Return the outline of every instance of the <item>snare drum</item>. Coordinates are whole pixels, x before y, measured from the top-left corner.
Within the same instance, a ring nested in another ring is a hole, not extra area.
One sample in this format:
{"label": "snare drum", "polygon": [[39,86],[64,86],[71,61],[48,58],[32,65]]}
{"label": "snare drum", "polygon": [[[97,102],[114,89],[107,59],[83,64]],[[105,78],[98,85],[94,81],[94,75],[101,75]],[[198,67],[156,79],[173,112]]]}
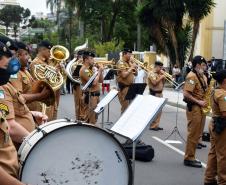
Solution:
{"label": "snare drum", "polygon": [[120,143],[109,133],[99,128],[86,124],[79,124],[62,119],[50,122],[41,126],[30,134],[23,142],[19,150],[19,159],[21,164],[20,175],[21,182],[37,185],[58,185],[56,184],[65,185],[132,185],[132,171],[129,159]]}

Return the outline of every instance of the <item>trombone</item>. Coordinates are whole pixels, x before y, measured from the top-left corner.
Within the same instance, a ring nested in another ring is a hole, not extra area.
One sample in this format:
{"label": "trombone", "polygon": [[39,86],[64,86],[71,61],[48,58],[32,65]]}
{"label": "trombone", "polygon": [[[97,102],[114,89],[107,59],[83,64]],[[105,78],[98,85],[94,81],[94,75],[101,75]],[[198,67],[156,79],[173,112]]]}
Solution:
{"label": "trombone", "polygon": [[169,83],[175,87],[178,87],[180,85],[173,79],[172,75],[171,75],[168,73],[164,71],[162,71],[164,76],[165,76],[165,78]]}

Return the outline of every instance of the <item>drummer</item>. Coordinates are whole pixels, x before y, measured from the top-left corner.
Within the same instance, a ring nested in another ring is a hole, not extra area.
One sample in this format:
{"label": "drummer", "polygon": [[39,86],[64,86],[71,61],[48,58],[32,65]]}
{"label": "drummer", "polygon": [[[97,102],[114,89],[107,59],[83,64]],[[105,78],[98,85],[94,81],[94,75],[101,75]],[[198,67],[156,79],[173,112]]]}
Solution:
{"label": "drummer", "polygon": [[[16,150],[9,135],[9,131],[10,132],[6,118],[7,114],[11,111],[8,106],[2,103],[0,103],[0,184],[3,185],[24,185],[24,184],[15,179],[18,177],[18,171],[19,167],[18,163],[17,154]],[[6,85],[9,80],[12,70],[10,70],[10,67],[12,67],[12,62],[11,64],[9,60],[12,55],[10,51],[6,46],[6,45],[1,42],[0,43],[0,100],[4,99],[5,98],[5,94],[3,90],[2,91],[2,86]],[[18,139],[27,136],[28,132],[24,131],[24,129],[22,129],[22,131],[14,135],[16,135]],[[12,130],[20,130],[22,126],[14,125],[15,129]]]}
{"label": "drummer", "polygon": [[[12,57],[12,55],[8,48],[7,48],[2,42],[1,47],[2,50],[0,63],[2,63],[2,67],[4,72],[1,73],[1,75],[5,75],[0,79],[2,80],[6,80],[1,84],[0,89],[0,103],[4,108],[8,110],[9,111],[4,111],[4,119],[6,119],[8,123],[9,127],[9,133],[15,145],[19,148],[20,143],[22,143],[24,137],[26,137],[29,133],[35,129],[35,120],[37,124],[41,124],[47,120],[47,116],[39,112],[34,111],[30,112],[28,108],[25,103],[26,103],[25,99],[24,98],[14,87],[10,82],[8,82],[10,76],[10,72],[12,74],[16,74],[20,68],[15,66],[20,66],[19,61],[17,60],[10,61],[10,57]],[[8,68],[9,72],[5,71],[8,65],[9,66]],[[5,50],[7,53],[6,55],[4,52]],[[17,69],[17,71],[14,70]]]}

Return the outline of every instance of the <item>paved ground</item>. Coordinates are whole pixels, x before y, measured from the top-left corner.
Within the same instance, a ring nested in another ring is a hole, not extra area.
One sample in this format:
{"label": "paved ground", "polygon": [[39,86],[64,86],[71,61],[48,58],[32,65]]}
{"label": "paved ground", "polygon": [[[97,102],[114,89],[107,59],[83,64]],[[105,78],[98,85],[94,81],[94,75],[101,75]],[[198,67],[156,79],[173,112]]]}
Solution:
{"label": "paved ground", "polygon": [[[176,114],[177,110],[176,107],[166,105],[163,110],[161,121],[161,125],[165,130],[157,132],[155,131],[146,130],[142,137],[142,139],[144,142],[153,146],[155,150],[155,159],[151,162],[136,162],[135,181],[135,185],[202,185],[205,168],[199,169],[191,168],[183,166],[183,159],[184,143],[182,139],[175,133],[168,139],[173,140],[181,141],[181,144],[168,144],[164,141],[170,134],[173,130],[175,126],[176,122]],[[61,97],[59,112],[58,117],[61,118],[66,117],[74,119],[74,112],[73,95],[65,95]],[[180,133],[182,137],[186,139],[186,118],[184,109],[178,108],[178,128]],[[110,105],[110,119],[114,124],[120,116],[120,106],[117,98],[116,97]],[[168,98],[168,101],[175,105],[177,101],[178,94],[172,90],[165,90],[164,97]],[[197,150],[197,158],[206,164],[209,147],[209,142],[207,143],[208,147],[204,149]],[[179,103],[183,108],[185,105],[182,100],[182,95],[183,94],[179,93]],[[99,116],[99,122],[101,122],[101,116]],[[107,125],[104,127],[110,127],[113,125]],[[107,113],[105,110],[105,115]],[[145,94],[148,92],[147,90]]]}

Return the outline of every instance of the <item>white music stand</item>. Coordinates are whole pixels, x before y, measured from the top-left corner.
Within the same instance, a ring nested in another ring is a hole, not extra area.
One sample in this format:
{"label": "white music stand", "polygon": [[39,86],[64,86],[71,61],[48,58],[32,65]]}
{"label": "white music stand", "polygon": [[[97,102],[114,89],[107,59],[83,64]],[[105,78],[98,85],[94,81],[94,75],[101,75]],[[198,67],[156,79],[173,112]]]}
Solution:
{"label": "white music stand", "polygon": [[[98,114],[102,113],[102,119],[101,128],[104,128],[104,111],[106,106],[110,107],[109,106],[109,103],[117,96],[118,92],[117,90],[113,89],[98,103],[98,104],[94,111],[95,112]],[[107,113],[109,114],[109,112]],[[107,116],[109,117],[109,115]]]}
{"label": "white music stand", "polygon": [[136,146],[137,142],[143,133],[149,125],[153,122],[158,114],[162,109],[165,103],[166,103],[166,99],[165,98],[161,98],[150,95],[137,95],[136,97],[129,106],[119,119],[115,124],[110,130],[110,132],[112,132],[116,134],[132,141],[133,143],[133,154],[132,158],[133,178],[133,183],[134,185],[135,164],[135,156]]}

